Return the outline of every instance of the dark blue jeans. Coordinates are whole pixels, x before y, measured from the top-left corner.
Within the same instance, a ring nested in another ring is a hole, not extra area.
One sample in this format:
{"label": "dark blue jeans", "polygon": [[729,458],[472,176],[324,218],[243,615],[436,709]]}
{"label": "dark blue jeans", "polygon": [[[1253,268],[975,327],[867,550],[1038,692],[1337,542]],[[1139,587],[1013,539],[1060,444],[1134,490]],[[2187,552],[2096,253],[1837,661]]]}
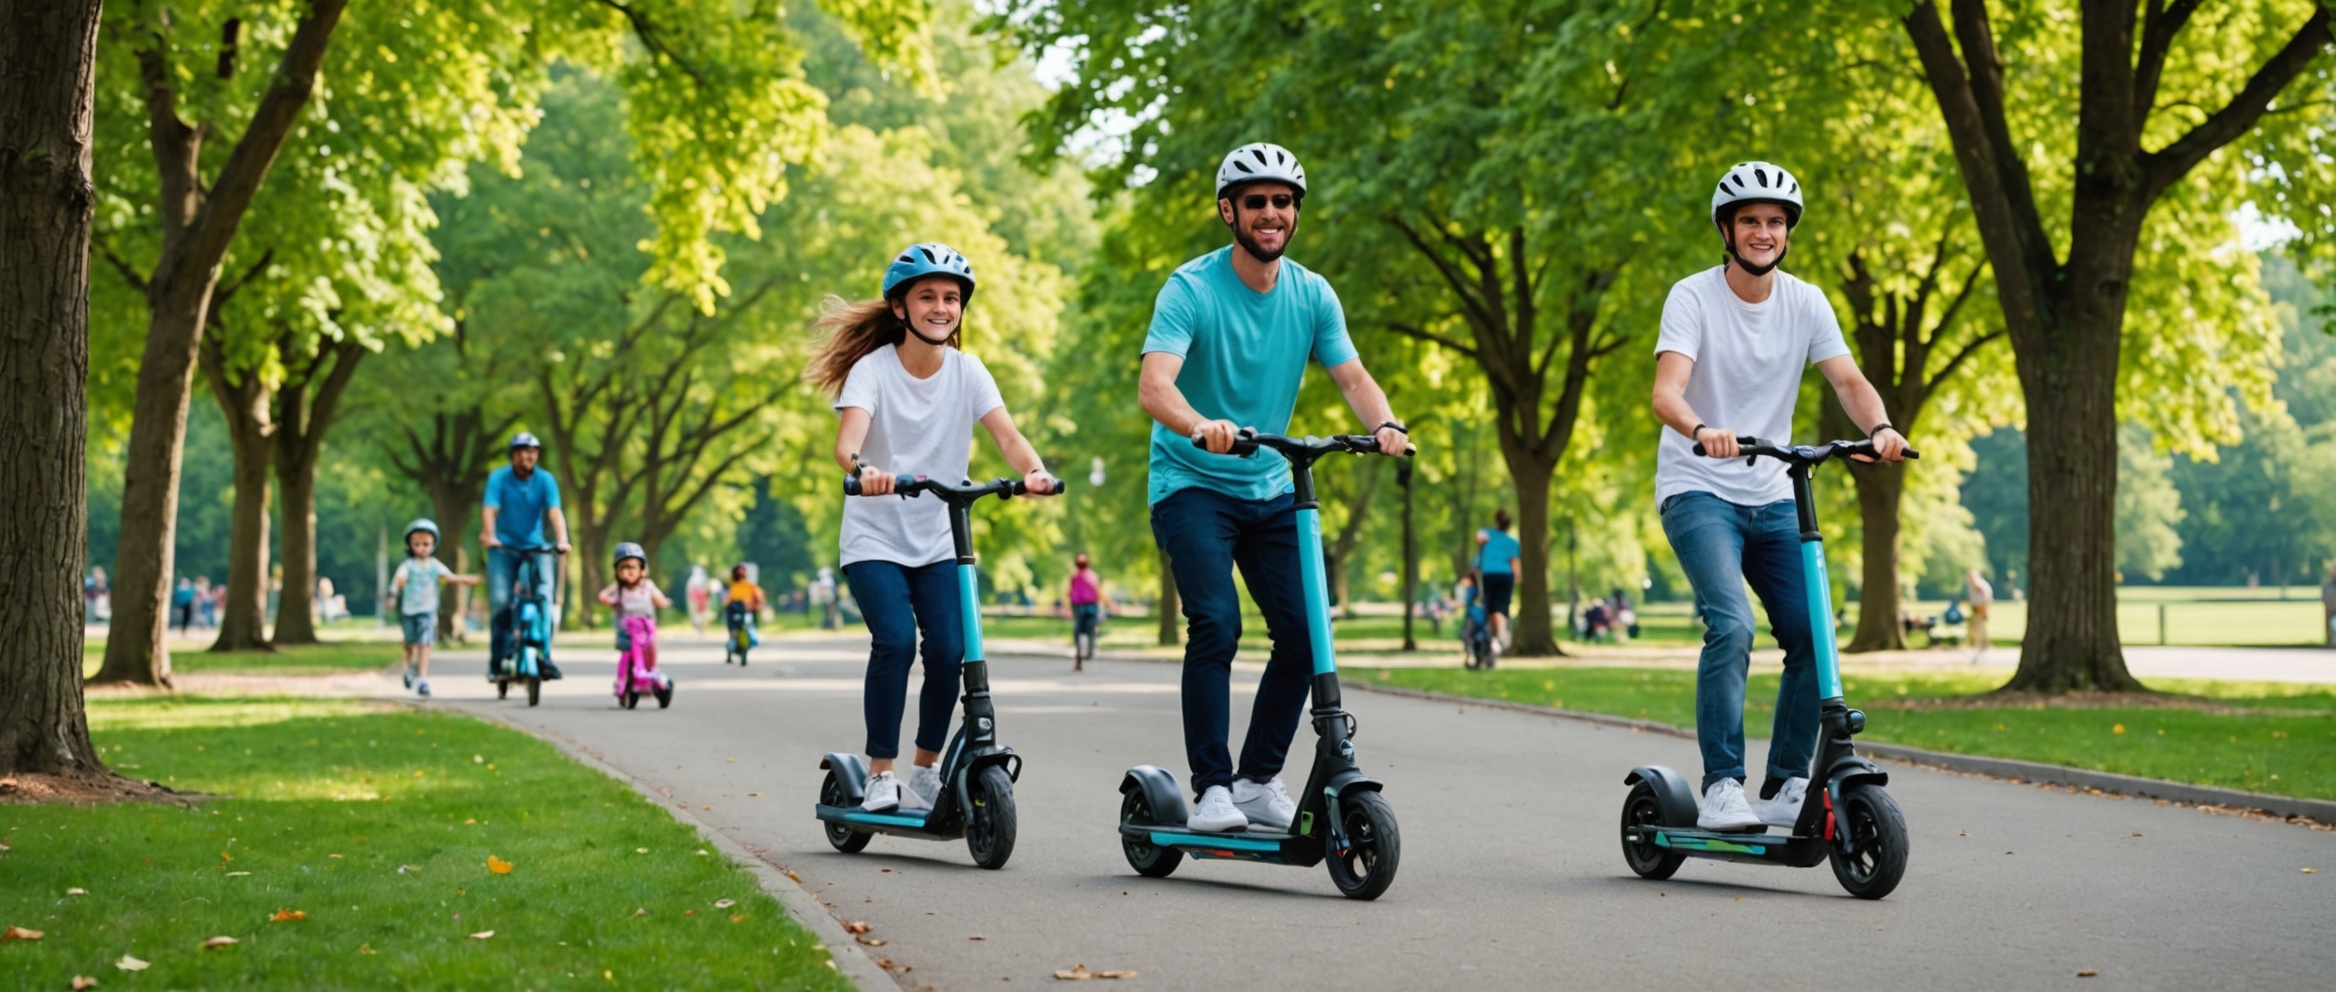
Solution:
{"label": "dark blue jeans", "polygon": [[1697,684],[1697,734],[1705,765],[1704,788],[1724,777],[1745,779],[1745,733],[1743,716],[1750,654],[1756,630],[1744,589],[1747,582],[1761,600],[1777,642],[1786,654],[1768,753],[1767,774],[1780,778],[1809,775],[1819,731],[1819,710],[1811,626],[1794,503],[1789,500],[1758,506],[1737,505],[1705,492],[1689,492],[1668,499],[1660,514],[1665,533],[1695,591],[1697,609],[1707,625]]}
{"label": "dark blue jeans", "polygon": [[1231,784],[1237,773],[1229,751],[1230,671],[1242,629],[1241,604],[1232,579],[1235,567],[1264,617],[1273,647],[1254,702],[1237,776],[1264,783],[1280,772],[1307,704],[1313,670],[1292,495],[1252,502],[1198,487],[1178,490],[1150,507],[1154,536],[1168,556],[1188,626],[1182,685],[1183,720],[1194,793]]}
{"label": "dark blue jeans", "polygon": [[938,753],[946,745],[963,665],[965,643],[958,566],[954,559],[918,567],[871,560],[843,566],[873,641],[864,687],[864,715],[867,733],[866,754],[875,759],[897,759],[909,674],[916,658],[920,627],[923,634],[924,681],[920,696],[916,747]]}
{"label": "dark blue jeans", "polygon": [[[505,547],[487,549],[487,568],[486,583],[489,595],[490,617],[490,674],[500,674],[504,660],[517,653],[513,591],[519,564],[526,556]],[[554,551],[534,552],[537,581],[550,583],[550,601],[557,603],[557,584],[560,574],[560,556]]]}

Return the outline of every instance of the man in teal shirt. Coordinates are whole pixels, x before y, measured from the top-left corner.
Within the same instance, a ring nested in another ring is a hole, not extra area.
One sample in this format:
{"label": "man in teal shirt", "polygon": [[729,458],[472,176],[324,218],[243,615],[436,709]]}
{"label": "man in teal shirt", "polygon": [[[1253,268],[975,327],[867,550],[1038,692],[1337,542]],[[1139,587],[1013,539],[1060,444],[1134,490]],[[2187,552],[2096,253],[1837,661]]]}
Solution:
{"label": "man in teal shirt", "polygon": [[1516,571],[1521,553],[1520,543],[1508,533],[1511,522],[1510,512],[1504,507],[1495,510],[1493,527],[1477,531],[1479,583],[1490,624],[1495,652],[1505,650],[1508,644],[1508,615],[1514,590]]}
{"label": "man in teal shirt", "polygon": [[[1282,257],[1298,221],[1307,180],[1294,155],[1279,146],[1257,142],[1232,151],[1217,171],[1217,206],[1236,243],[1181,265],[1161,292],[1143,349],[1140,385],[1142,407],[1153,419],[1148,492],[1154,536],[1168,556],[1189,628],[1182,691],[1186,744],[1198,803],[1187,824],[1195,830],[1288,829],[1296,809],[1279,774],[1307,703],[1312,652],[1299,565],[1293,486],[1288,464],[1278,457],[1227,458],[1240,428],[1286,434],[1309,357],[1324,366],[1361,422],[1373,426],[1383,454],[1400,455],[1406,442],[1386,397],[1356,356],[1336,294],[1322,277]],[[1265,619],[1273,647],[1256,698],[1238,770],[1228,749],[1230,671],[1243,621],[1232,574],[1236,566]]]}

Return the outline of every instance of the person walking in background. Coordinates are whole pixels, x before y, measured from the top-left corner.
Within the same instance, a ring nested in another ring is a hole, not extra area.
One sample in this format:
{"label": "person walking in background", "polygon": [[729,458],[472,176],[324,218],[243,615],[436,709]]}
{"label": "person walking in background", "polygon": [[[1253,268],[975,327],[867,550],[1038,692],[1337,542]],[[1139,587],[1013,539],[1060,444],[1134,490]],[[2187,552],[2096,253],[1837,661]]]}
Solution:
{"label": "person walking in background", "polygon": [[194,584],[194,602],[196,613],[196,623],[207,628],[216,626],[213,585],[207,576],[196,576]]}
{"label": "person walking in background", "polygon": [[188,633],[195,614],[195,592],[192,580],[183,576],[178,579],[172,594],[171,602],[177,625],[182,636]]}
{"label": "person walking in background", "polygon": [[1966,598],[1970,607],[1968,623],[1970,643],[1974,646],[1973,663],[1977,663],[1990,647],[1988,619],[1994,596],[1993,588],[1979,569],[1973,568],[1966,572]]}
{"label": "person walking in background", "polygon": [[817,576],[809,591],[809,602],[820,618],[821,629],[835,629],[839,626],[837,582],[833,568],[824,566],[818,569]]}
{"label": "person walking in background", "polygon": [[1510,641],[1509,615],[1521,550],[1519,542],[1508,532],[1512,519],[1507,508],[1498,508],[1494,514],[1492,527],[1478,530],[1476,537],[1479,548],[1477,563],[1484,603],[1490,617],[1492,641],[1496,653],[1505,651]]}
{"label": "person walking in background", "polygon": [[1083,671],[1083,661],[1094,656],[1101,618],[1105,610],[1113,608],[1103,591],[1099,576],[1091,567],[1088,554],[1080,553],[1075,556],[1075,569],[1069,580],[1068,597],[1074,621],[1074,671]]}
{"label": "person walking in background", "polygon": [[693,564],[691,572],[685,582],[685,589],[689,618],[695,632],[700,635],[704,634],[709,612],[709,602],[711,597],[710,580],[704,563]]}

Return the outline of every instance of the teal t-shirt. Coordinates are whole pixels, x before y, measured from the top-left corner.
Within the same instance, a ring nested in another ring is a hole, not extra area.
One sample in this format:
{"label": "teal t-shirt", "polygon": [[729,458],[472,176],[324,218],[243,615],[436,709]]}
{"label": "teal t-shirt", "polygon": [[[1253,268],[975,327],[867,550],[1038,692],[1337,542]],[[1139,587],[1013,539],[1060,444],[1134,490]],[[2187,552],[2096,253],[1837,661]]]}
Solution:
{"label": "teal t-shirt", "polygon": [[[1229,245],[1180,266],[1160,292],[1143,351],[1173,354],[1185,360],[1175,383],[1196,412],[1276,435],[1287,432],[1309,356],[1327,369],[1357,358],[1338,298],[1325,279],[1285,257],[1273,290],[1261,294],[1250,289],[1234,271]],[[1208,453],[1156,422],[1152,430],[1148,498],[1154,504],[1178,490],[1198,486],[1247,500],[1264,500],[1293,489],[1287,461],[1267,451],[1245,459]]]}
{"label": "teal t-shirt", "polygon": [[1486,542],[1480,547],[1479,562],[1480,571],[1485,574],[1509,574],[1512,570],[1509,562],[1521,556],[1521,546],[1517,539],[1505,531],[1489,528],[1478,531]]}
{"label": "teal t-shirt", "polygon": [[540,546],[546,543],[542,525],[548,510],[561,507],[560,491],[550,473],[539,467],[522,480],[510,465],[505,465],[492,471],[485,487],[484,506],[499,510],[496,522],[497,535],[506,546]]}

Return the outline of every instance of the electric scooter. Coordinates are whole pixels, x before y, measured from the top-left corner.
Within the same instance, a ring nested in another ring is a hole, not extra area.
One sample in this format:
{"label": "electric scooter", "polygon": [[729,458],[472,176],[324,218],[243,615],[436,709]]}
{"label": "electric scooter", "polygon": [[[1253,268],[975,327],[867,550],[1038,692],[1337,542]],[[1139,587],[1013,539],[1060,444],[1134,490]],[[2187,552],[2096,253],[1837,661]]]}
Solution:
{"label": "electric scooter", "polygon": [[1328,871],[1342,895],[1363,900],[1377,899],[1393,882],[1399,862],[1400,840],[1395,814],[1382,794],[1383,783],[1362,774],[1354,759],[1355,718],[1342,709],[1332,638],[1312,464],[1331,453],[1377,454],[1379,444],[1372,434],[1295,439],[1242,429],[1230,454],[1250,458],[1262,446],[1289,460],[1293,474],[1300,568],[1313,656],[1312,721],[1318,735],[1313,764],[1290,831],[1201,832],[1188,827],[1187,801],[1172,772],[1148,764],[1129,769],[1121,784],[1120,834],[1126,859],[1139,874],[1157,879],[1170,875],[1185,857],[1255,861],[1309,868],[1328,859]]}
{"label": "electric scooter", "polygon": [[[975,863],[985,869],[1003,868],[1015,846],[1017,823],[1013,789],[1021,767],[1021,757],[997,742],[977,595],[976,560],[972,545],[970,506],[991,494],[1006,499],[1027,493],[1023,481],[1002,478],[978,485],[951,486],[921,477],[896,483],[895,492],[904,499],[931,493],[947,504],[958,566],[966,652],[962,669],[964,717],[937,766],[942,785],[930,809],[874,813],[859,808],[865,799],[866,766],[856,753],[830,752],[820,762],[826,774],[815,811],[833,848],[845,853],[862,851],[877,833],[940,841],[963,837]],[[844,481],[847,495],[861,495],[857,473]]]}
{"label": "electric scooter", "polygon": [[1828,578],[1810,485],[1811,470],[1831,459],[1874,453],[1872,441],[1835,441],[1825,445],[1783,447],[1747,437],[1738,440],[1747,461],[1765,456],[1785,463],[1794,490],[1820,697],[1820,740],[1810,792],[1788,837],[1768,836],[1764,825],[1749,832],[1720,832],[1697,829],[1698,799],[1687,778],[1667,767],[1648,765],[1633,769],[1624,781],[1630,788],[1620,822],[1625,861],[1641,878],[1669,879],[1689,856],[1807,868],[1829,860],[1839,882],[1850,894],[1863,899],[1882,899],[1898,885],[1907,861],[1908,839],[1902,813],[1885,788],[1889,776],[1854,750],[1852,738],[1866,727],[1865,714],[1846,705],[1840,677]]}
{"label": "electric scooter", "polygon": [[733,602],[725,606],[726,639],[724,660],[727,665],[734,660],[741,668],[748,664],[748,653],[751,643],[747,624],[750,607],[746,603]]}

